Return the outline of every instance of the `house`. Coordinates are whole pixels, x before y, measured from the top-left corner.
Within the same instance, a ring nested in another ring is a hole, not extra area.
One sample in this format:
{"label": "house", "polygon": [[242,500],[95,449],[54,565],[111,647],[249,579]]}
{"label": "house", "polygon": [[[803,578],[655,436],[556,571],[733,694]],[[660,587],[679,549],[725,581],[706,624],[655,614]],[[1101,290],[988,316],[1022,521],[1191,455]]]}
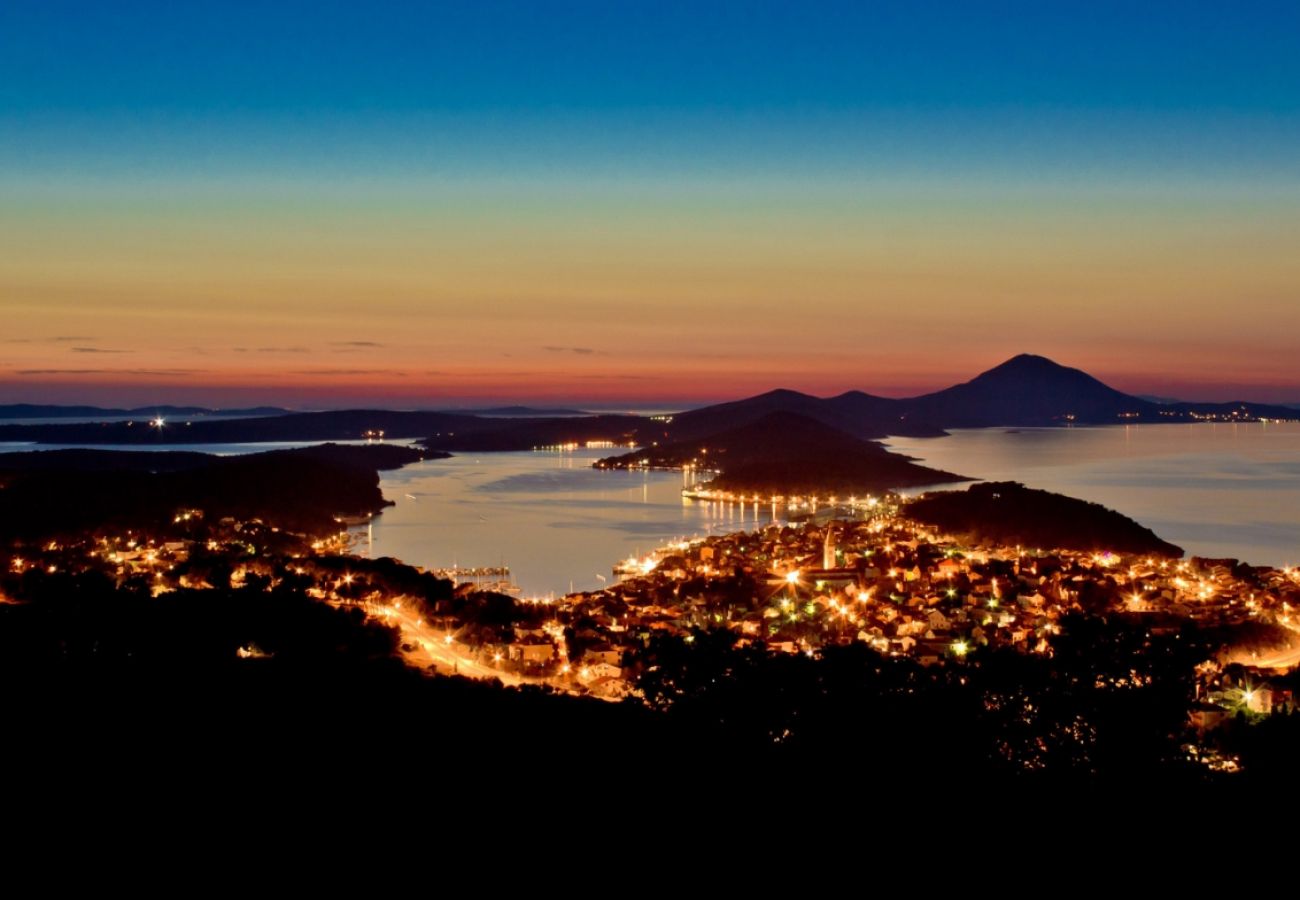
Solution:
{"label": "house", "polygon": [[599,645],[599,646],[587,649],[584,653],[582,658],[584,663],[591,665],[606,664],[616,667],[620,665],[623,655],[623,648],[614,647],[609,645]]}
{"label": "house", "polygon": [[604,662],[599,662],[586,667],[590,677],[594,679],[608,678],[613,679],[621,678],[622,674],[622,668],[617,665]]}
{"label": "house", "polygon": [[507,649],[507,658],[528,665],[543,665],[551,661],[554,655],[554,648],[550,641],[529,640],[508,644]]}
{"label": "house", "polygon": [[962,572],[962,566],[957,560],[950,558],[945,558],[939,562],[936,568],[939,577],[944,578],[950,578],[955,577]]}
{"label": "house", "polygon": [[1212,730],[1218,727],[1229,718],[1229,711],[1217,705],[1207,703],[1199,703],[1189,713],[1190,724],[1199,732],[1204,732]]}

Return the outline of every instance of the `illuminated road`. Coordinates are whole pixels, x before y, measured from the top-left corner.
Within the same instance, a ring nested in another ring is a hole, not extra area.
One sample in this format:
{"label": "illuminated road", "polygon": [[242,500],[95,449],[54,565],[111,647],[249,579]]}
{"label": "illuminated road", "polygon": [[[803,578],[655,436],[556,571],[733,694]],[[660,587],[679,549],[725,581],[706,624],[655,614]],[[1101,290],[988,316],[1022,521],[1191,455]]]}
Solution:
{"label": "illuminated road", "polygon": [[1286,670],[1300,665],[1300,645],[1277,651],[1269,651],[1263,657],[1253,653],[1240,652],[1231,657],[1231,662],[1238,663],[1249,667]]}
{"label": "illuminated road", "polygon": [[415,647],[413,651],[403,651],[404,657],[423,666],[435,664],[440,672],[481,679],[498,679],[507,686],[518,686],[522,684],[547,684],[545,679],[525,678],[482,663],[460,649],[455,642],[448,643],[446,639],[448,635],[423,624],[419,618],[405,609],[389,605],[376,607],[375,614],[383,620],[398,627],[401,633],[401,642]]}
{"label": "illuminated road", "polygon": [[400,603],[409,602],[406,598],[398,598],[391,604],[366,603],[366,609],[378,620],[398,628],[400,633],[399,643],[413,647],[411,651],[401,650],[402,656],[410,664],[424,669],[433,664],[439,673],[487,680],[498,679],[505,685],[515,687],[527,684],[549,686],[558,691],[610,701],[614,701],[619,698],[587,693],[586,689],[576,688],[566,680],[520,676],[481,662],[462,649],[463,645],[448,640],[449,634],[429,626]]}

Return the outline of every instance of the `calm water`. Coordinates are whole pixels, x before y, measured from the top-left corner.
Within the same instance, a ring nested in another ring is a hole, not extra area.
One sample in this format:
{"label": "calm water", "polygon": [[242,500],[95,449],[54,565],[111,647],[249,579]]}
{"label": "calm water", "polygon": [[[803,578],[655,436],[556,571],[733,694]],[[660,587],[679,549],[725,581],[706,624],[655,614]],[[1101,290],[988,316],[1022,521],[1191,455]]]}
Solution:
{"label": "calm water", "polygon": [[954,431],[950,436],[936,439],[890,439],[887,446],[939,468],[989,480],[1008,480],[1097,502],[1128,515],[1193,555],[1236,558],[1256,564],[1289,565],[1300,563],[1300,424],[1174,424],[1057,429],[975,429]]}
{"label": "calm water", "polygon": [[611,451],[581,450],[569,453],[534,452],[469,454],[419,463],[382,475],[383,494],[398,505],[385,510],[371,525],[369,549],[373,556],[392,556],[412,564],[439,568],[508,565],[515,581],[529,595],[567,592],[601,587],[600,575],[612,580],[612,564],[638,552],[643,553],[679,537],[739,530],[770,521],[770,508],[689,501],[681,498],[682,473],[606,471],[589,468],[592,462]]}
{"label": "calm water", "polygon": [[[592,470],[589,463],[609,451],[590,450],[567,453],[485,453],[424,462],[382,475],[384,495],[398,504],[384,511],[370,528],[369,552],[429,567],[510,565],[516,582],[530,595],[597,587],[616,561],[681,537],[749,528],[770,521],[770,509],[684,501],[682,474],[662,472],[613,472]],[[938,439],[891,439],[888,446],[939,468],[985,479],[1009,480],[1090,500],[1123,512],[1195,555],[1236,557],[1257,564],[1300,565],[1300,425],[1218,425],[1202,424],[1053,429],[965,429]],[[304,445],[279,444],[154,445],[122,449],[173,449],[230,454]],[[32,444],[0,446],[0,450],[38,449]]]}

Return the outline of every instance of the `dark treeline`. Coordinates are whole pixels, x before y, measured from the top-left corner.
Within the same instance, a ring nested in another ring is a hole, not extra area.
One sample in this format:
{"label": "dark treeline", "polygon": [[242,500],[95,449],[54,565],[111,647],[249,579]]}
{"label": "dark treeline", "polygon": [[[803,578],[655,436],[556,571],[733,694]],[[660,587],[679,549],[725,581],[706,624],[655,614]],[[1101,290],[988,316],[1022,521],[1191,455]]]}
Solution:
{"label": "dark treeline", "polygon": [[865,441],[804,415],[777,411],[752,423],[692,440],[666,443],[598,461],[597,467],[620,468],[645,464],[657,467],[678,467],[691,464],[721,472],[708,486],[718,489],[766,494],[833,493],[843,494],[881,492],[894,488],[968,480],[961,476],[919,465],[907,457],[890,452],[878,443]]}
{"label": "dark treeline", "polygon": [[1174,557],[1182,557],[1182,549],[1159,538],[1154,532],[1123,515],[1098,504],[1023,486],[1015,482],[979,483],[965,491],[930,493],[908,503],[903,511],[908,517],[936,527],[945,533],[961,536],[973,542],[1002,546],[1022,546],[1030,548],[1092,550]]}
{"label": "dark treeline", "polygon": [[227,457],[190,453],[137,453],[91,450],[47,451],[0,455],[0,540],[31,540],[119,528],[160,529],[183,508],[201,509],[209,522],[227,516],[243,520],[259,518],[298,532],[319,533],[337,529],[333,517],[377,512],[388,504],[380,492],[378,471],[418,460],[428,452],[393,446],[328,446]]}
{"label": "dark treeline", "polygon": [[[426,779],[501,785],[500,778],[530,780],[537,772],[654,782],[726,784],[760,792],[771,777],[810,793],[981,792],[993,784],[1176,787],[1216,784],[1180,750],[1193,691],[1192,668],[1208,651],[1193,631],[1160,636],[1127,619],[1068,619],[1051,656],[980,652],[962,664],[928,668],[857,645],[828,649],[817,659],[737,646],[731,633],[699,631],[689,639],[655,637],[643,657],[639,683],[646,698],[618,704],[426,675],[402,665],[395,652],[396,632],[349,608],[312,601],[287,569],[275,579],[251,579],[242,587],[151,594],[145,579],[116,582],[102,575],[8,574],[0,583],[10,602],[0,605],[0,675],[7,687],[5,754],[11,756],[151,759],[267,774],[289,766],[324,774],[348,761],[387,766],[406,760]],[[1252,786],[1299,748],[1297,722],[1278,716],[1260,725],[1240,724],[1235,741],[1247,769],[1233,784]],[[522,610],[486,599],[480,621],[516,621]]]}

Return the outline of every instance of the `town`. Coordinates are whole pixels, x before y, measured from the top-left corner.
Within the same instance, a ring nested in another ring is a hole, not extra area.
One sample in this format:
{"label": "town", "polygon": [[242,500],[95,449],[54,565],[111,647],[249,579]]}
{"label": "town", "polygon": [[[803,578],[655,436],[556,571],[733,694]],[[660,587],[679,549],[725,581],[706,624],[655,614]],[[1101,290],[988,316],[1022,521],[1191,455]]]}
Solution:
{"label": "town", "polygon": [[[1269,683],[1270,674],[1300,663],[1299,571],[1242,565],[1233,560],[1181,559],[1021,547],[967,546],[901,514],[900,497],[888,495],[822,516],[676,543],[614,566],[619,577],[602,590],[552,598],[519,598],[386,559],[371,560],[355,553],[356,535],[344,528],[326,537],[304,537],[255,520],[209,522],[198,508],[179,510],[164,534],[122,533],[32,546],[9,560],[8,578],[97,571],[124,583],[146,585],[153,596],[189,589],[296,586],[323,603],[355,609],[396,630],[401,655],[409,664],[434,672],[615,700],[639,698],[647,648],[663,636],[690,642],[707,633],[727,633],[735,646],[816,658],[831,647],[862,644],[884,657],[911,659],[924,667],[978,666],[982,655],[999,649],[1051,658],[1063,621],[1071,615],[1128,617],[1156,634],[1194,627],[1220,636],[1222,650],[1197,668],[1197,701],[1188,723],[1203,734],[1240,711],[1259,716],[1292,709],[1291,693]],[[246,645],[239,655],[258,658],[264,649]]]}

